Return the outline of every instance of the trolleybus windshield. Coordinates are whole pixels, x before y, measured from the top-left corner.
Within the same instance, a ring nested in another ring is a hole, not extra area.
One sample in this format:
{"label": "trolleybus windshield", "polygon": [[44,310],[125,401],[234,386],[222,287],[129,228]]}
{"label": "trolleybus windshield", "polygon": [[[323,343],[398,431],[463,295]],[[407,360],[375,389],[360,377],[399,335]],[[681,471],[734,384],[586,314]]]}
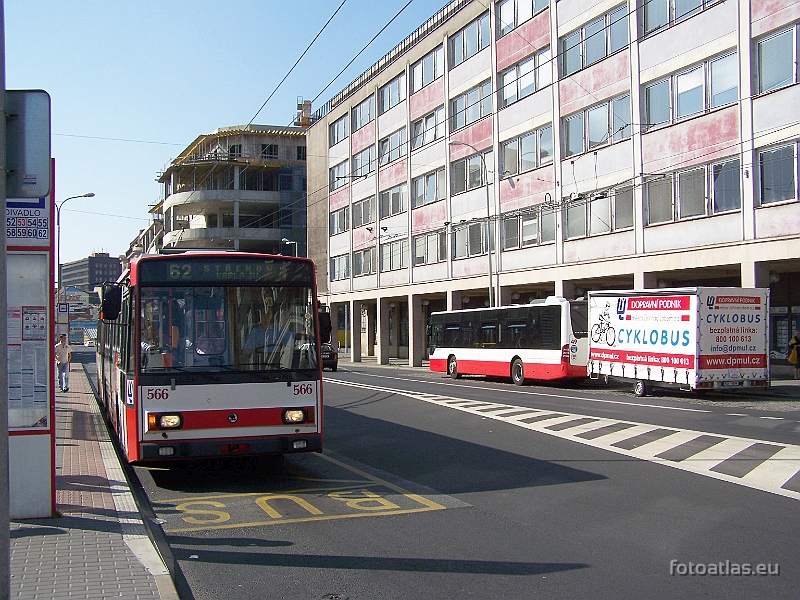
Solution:
{"label": "trolleybus windshield", "polygon": [[252,285],[142,286],[139,291],[140,301],[140,372],[165,373],[172,371],[271,371],[291,369],[317,369],[314,298],[311,286]]}

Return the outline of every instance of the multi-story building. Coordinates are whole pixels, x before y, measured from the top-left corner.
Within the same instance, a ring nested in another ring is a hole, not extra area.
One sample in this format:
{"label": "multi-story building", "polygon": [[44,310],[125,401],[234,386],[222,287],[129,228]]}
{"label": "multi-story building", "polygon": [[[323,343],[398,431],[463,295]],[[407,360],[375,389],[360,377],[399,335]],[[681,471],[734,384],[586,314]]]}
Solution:
{"label": "multi-story building", "polygon": [[121,262],[119,257],[112,257],[107,253],[93,253],[88,257],[60,265],[62,278],[61,287],[65,288],[73,286],[88,292],[93,291],[94,287],[108,281],[115,281],[121,273]]}
{"label": "multi-story building", "polygon": [[163,248],[226,249],[267,253],[306,255],[306,144],[304,127],[247,125],[218,129],[209,135],[201,135],[160,173],[158,180],[163,186],[163,199],[153,207],[154,221],[131,245],[131,252],[158,251]]}
{"label": "multi-story building", "polygon": [[424,359],[425,322],[431,310],[519,303],[553,294],[574,299],[593,289],[718,285],[770,287],[772,349],[784,349],[792,330],[800,329],[800,205],[798,201],[798,156],[800,137],[798,67],[800,1],[743,0],[739,1],[501,0],[489,3],[454,0],[320,109],[308,133],[311,232],[327,223],[327,236],[310,236],[310,256],[319,263],[321,292],[339,316],[339,327],[352,331],[353,361],[374,350],[380,362],[407,354],[413,366]]}

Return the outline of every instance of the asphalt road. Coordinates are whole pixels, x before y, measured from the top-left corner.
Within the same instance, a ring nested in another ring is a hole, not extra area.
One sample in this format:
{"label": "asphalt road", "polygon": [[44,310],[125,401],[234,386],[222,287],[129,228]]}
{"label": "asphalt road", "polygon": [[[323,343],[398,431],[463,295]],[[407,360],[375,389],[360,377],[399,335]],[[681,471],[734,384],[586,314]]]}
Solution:
{"label": "asphalt road", "polygon": [[[204,464],[177,469],[135,468],[192,594],[197,600],[258,598],[375,600],[407,598],[799,598],[800,476],[791,477],[786,488],[775,488],[776,475],[800,467],[800,402],[729,397],[703,401],[685,396],[635,398],[626,392],[589,386],[579,388],[515,387],[507,383],[465,378],[455,381],[417,370],[342,365],[337,373],[325,373],[325,453],[272,459]],[[734,458],[715,468],[715,460],[682,460],[689,438],[710,448],[725,448]],[[774,574],[745,576],[733,573],[762,562]],[[609,435],[591,438],[600,426],[612,428]],[[657,447],[668,460],[647,453]]]}

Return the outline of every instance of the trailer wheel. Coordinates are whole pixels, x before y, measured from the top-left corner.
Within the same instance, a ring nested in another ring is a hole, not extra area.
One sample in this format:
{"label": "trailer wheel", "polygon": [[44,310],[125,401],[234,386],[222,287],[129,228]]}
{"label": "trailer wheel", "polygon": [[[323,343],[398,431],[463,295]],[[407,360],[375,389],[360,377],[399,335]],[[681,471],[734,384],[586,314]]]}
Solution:
{"label": "trailer wheel", "polygon": [[520,386],[524,384],[524,367],[523,363],[521,359],[517,358],[513,362],[511,366],[511,379],[513,384]]}
{"label": "trailer wheel", "polygon": [[457,361],[455,356],[451,355],[448,359],[447,372],[450,377],[454,379],[460,378],[461,376],[457,369]]}
{"label": "trailer wheel", "polygon": [[649,390],[649,387],[646,381],[642,380],[636,380],[633,388],[633,392],[636,397],[643,397],[647,395]]}

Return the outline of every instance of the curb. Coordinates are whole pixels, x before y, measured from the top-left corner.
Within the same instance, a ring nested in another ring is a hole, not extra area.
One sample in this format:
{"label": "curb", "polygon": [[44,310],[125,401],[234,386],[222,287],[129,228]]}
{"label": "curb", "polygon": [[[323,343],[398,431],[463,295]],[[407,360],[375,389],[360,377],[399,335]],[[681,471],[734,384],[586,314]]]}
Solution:
{"label": "curb", "polygon": [[[95,430],[101,434],[99,441],[103,463],[109,480],[126,481],[128,487],[109,485],[121,528],[124,542],[146,569],[154,578],[161,600],[181,600],[175,583],[176,573],[180,572],[162,530],[154,524],[155,516],[152,512],[130,466],[122,461],[116,444],[110,434],[107,423],[102,415],[98,398],[98,391],[87,370],[85,363],[81,363],[88,386],[92,393],[95,401],[90,404]],[[139,518],[124,516],[138,514]]]}

